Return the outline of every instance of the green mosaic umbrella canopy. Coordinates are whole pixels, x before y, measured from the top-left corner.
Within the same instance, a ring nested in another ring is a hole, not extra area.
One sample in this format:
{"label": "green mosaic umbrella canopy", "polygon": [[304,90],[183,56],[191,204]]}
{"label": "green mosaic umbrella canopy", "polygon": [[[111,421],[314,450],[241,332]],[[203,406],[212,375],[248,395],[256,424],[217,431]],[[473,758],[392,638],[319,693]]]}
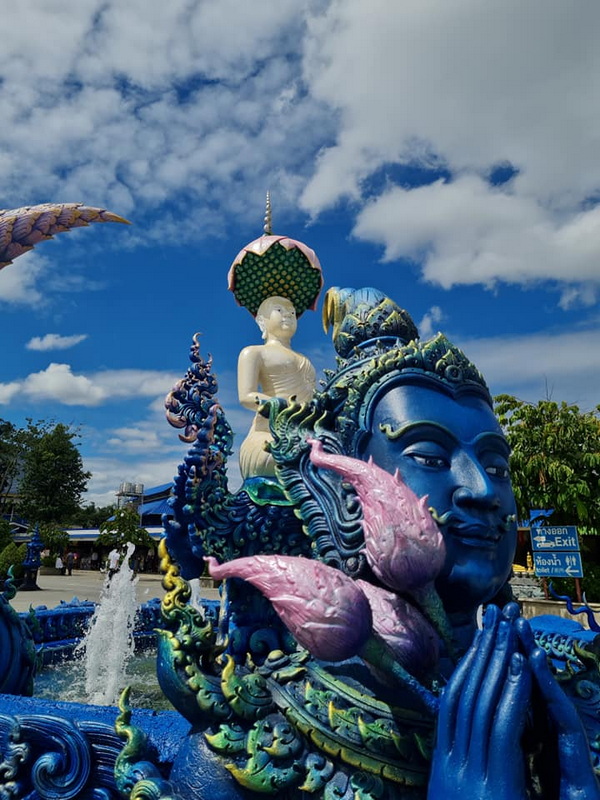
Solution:
{"label": "green mosaic umbrella canopy", "polygon": [[287,298],[293,303],[298,317],[308,308],[314,310],[323,282],[321,266],[314,251],[302,243],[284,236],[263,235],[243,248],[233,262],[228,274],[228,287],[233,293],[238,304],[246,308],[255,316],[261,303],[269,297],[276,296]]}

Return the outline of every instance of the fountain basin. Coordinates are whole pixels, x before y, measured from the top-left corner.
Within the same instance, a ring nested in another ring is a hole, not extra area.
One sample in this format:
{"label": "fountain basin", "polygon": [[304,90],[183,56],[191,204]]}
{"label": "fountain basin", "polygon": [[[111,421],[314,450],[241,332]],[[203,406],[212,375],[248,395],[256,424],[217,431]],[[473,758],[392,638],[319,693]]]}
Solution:
{"label": "fountain basin", "polygon": [[[84,703],[86,697],[81,659],[77,657],[75,652],[92,620],[98,604],[73,598],[70,602],[63,602],[52,610],[43,605],[18,615],[33,636],[40,666],[34,685],[34,696],[40,700],[49,701],[54,698],[71,703],[82,703],[87,707],[95,707]],[[152,598],[137,609],[133,634],[136,654],[131,664],[126,683],[132,686],[132,706],[137,708],[172,709],[159,689],[156,674],[156,629],[161,627],[160,598]],[[206,616],[216,620],[219,608],[219,601],[204,600],[203,604]]]}
{"label": "fountain basin", "polygon": [[[86,697],[85,674],[81,659],[73,658],[46,664],[35,677],[34,690],[34,697],[47,701],[58,700],[77,704]],[[156,647],[142,649],[129,661],[124,678],[124,684],[131,688],[129,704],[132,708],[138,708],[156,711],[173,710],[171,705],[161,692],[156,673]]]}
{"label": "fountain basin", "polygon": [[[115,762],[125,743],[115,732],[118,709],[106,706],[96,706],[0,694],[0,746],[4,757],[21,754],[14,762],[13,784],[17,789],[16,797],[49,798],[67,798],[101,796],[115,800],[121,796],[115,782]],[[189,723],[175,711],[158,712],[135,708],[132,712],[132,723],[144,731],[150,751],[158,768],[168,774],[190,728]],[[52,770],[47,769],[49,762],[53,764]]]}
{"label": "fountain basin", "polygon": [[[98,604],[88,601],[80,601],[76,597],[68,602],[62,602],[55,608],[49,609],[45,606],[40,606],[19,614],[20,618],[30,632],[43,665],[61,662],[72,657],[74,649],[80,642],[89,626]],[[155,629],[160,627],[160,598],[152,598],[137,609],[134,636],[137,651],[153,646],[155,639]]]}

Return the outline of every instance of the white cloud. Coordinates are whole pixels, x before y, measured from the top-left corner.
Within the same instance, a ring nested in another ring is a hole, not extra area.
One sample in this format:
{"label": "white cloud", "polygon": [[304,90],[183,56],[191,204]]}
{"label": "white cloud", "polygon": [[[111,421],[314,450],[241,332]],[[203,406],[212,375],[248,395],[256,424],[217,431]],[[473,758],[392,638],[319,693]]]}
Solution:
{"label": "white cloud", "polygon": [[[457,177],[454,183],[407,190],[388,181],[357,219],[356,236],[384,245],[387,258],[426,256],[425,277],[439,283],[550,280],[567,282],[560,304],[593,304],[598,280],[599,213],[580,204],[600,189],[600,165],[595,157],[600,130],[600,80],[593,64],[600,9],[592,0],[582,0],[575,15],[558,0],[491,0],[483,6],[473,0],[407,0],[400,4],[387,0],[303,0],[270,0],[257,9],[243,0],[191,2],[91,2],[69,15],[38,0],[15,12],[14,34],[1,53],[0,112],[4,121],[0,134],[0,185],[8,197],[27,200],[36,195],[84,198],[127,214],[136,205],[159,209],[169,202],[178,205],[156,230],[119,233],[133,244],[143,238],[200,238],[221,228],[227,215],[241,222],[257,214],[265,185],[276,185],[278,212],[293,207],[304,189],[302,204],[313,215],[347,195],[358,202],[357,211],[374,191],[368,179],[399,164],[443,165]],[[0,275],[0,299],[39,304],[34,277],[25,270]],[[495,191],[484,182],[495,164],[511,163],[519,172],[508,187]],[[196,204],[193,227],[181,223],[186,210]]]}
{"label": "white cloud", "polygon": [[[85,274],[81,275],[66,269],[64,265],[46,254],[52,252],[48,243],[36,246],[42,248],[45,254],[40,254],[40,250],[30,251],[19,257],[11,264],[0,270],[0,305],[7,304],[46,310],[50,305],[50,297],[88,291],[95,291],[104,288],[104,283]],[[72,239],[78,237],[78,231],[70,235]],[[73,269],[79,269],[78,265],[69,265]],[[49,348],[45,349],[64,349],[64,347]]]}
{"label": "white cloud", "polygon": [[119,456],[108,457],[100,456],[84,458],[84,468],[92,472],[92,477],[89,482],[87,491],[82,499],[85,504],[93,502],[97,505],[102,506],[116,503],[115,493],[122,482],[144,483],[145,490],[172,481],[177,469],[177,458],[172,455],[162,458],[154,459],[147,456],[131,459],[125,459]]}
{"label": "white cloud", "polygon": [[36,307],[43,305],[44,301],[43,295],[36,287],[36,281],[46,272],[48,265],[48,260],[34,252],[30,252],[19,257],[16,262],[0,270],[0,304],[7,303],[18,305]]}
{"label": "white cloud", "polygon": [[11,382],[9,383],[0,384],[0,405],[5,405],[10,403],[19,393],[21,389],[21,384],[18,382]]}
{"label": "white cloud", "polygon": [[595,408],[600,397],[600,327],[557,334],[547,333],[513,337],[461,340],[456,337],[456,341],[483,373],[493,394],[506,393],[513,394],[524,400],[535,402],[549,395],[555,400],[578,404],[584,410]]}
{"label": "white cloud", "polygon": [[483,5],[475,0],[458,0],[450,5],[442,0],[405,0],[400,4],[385,0],[374,0],[367,5],[358,0],[331,3],[327,13],[312,22],[304,69],[315,96],[339,109],[341,123],[336,143],[322,154],[320,165],[304,199],[313,210],[327,205],[347,191],[360,193],[360,179],[382,165],[413,158],[426,162],[433,154],[456,170],[488,171],[492,165],[507,161],[524,170],[526,190],[562,202],[565,191],[582,197],[598,188],[600,168],[594,156],[600,124],[600,78],[591,66],[596,56],[596,32],[600,19],[600,8],[591,0],[581,1],[575,14],[559,0],[533,0],[525,6],[517,0],[491,0]]}
{"label": "white cloud", "polygon": [[178,378],[175,374],[151,370],[107,370],[94,373],[75,375],[68,364],[51,363],[46,369],[10,383],[0,384],[0,404],[9,404],[16,396],[36,402],[51,400],[69,406],[97,406],[116,399],[130,397],[153,397],[157,395],[165,395]]}
{"label": "white cloud", "polygon": [[73,374],[69,365],[63,364],[51,363],[46,369],[29,375],[22,381],[21,390],[24,395],[34,401],[52,400],[68,405],[96,406],[106,399],[106,392],[86,376]]}
{"label": "white cloud", "polygon": [[[585,291],[577,286],[578,302],[591,302],[599,279],[600,211],[585,210],[584,201],[599,194],[600,166],[596,153],[600,130],[600,73],[595,68],[600,7],[591,0],[578,4],[577,13],[559,0],[490,0],[484,4],[471,0],[405,0],[400,4],[387,0],[330,2],[327,12],[311,21],[305,47],[304,74],[314,96],[336,110],[339,125],[334,142],[322,150],[317,167],[303,194],[302,203],[313,216],[346,196],[356,202],[359,213],[364,200],[374,193],[375,201],[359,214],[356,235],[384,245],[388,259],[425,257],[425,277],[446,287],[459,283],[526,282],[537,278],[588,284]],[[457,178],[456,182],[409,190],[395,184],[394,166],[443,167]],[[495,166],[510,163],[519,173],[499,192],[484,182]]]}
{"label": "white cloud", "polygon": [[26,345],[27,350],[42,351],[61,350],[68,349],[82,342],[87,338],[87,334],[82,334],[67,336],[63,336],[56,334],[49,333],[41,337],[33,337]]}
{"label": "white cloud", "polygon": [[438,306],[434,305],[426,312],[417,327],[419,331],[420,338],[425,339],[431,337],[434,332],[434,326],[443,320],[444,316],[442,309]]}
{"label": "white cloud", "polygon": [[167,7],[159,0],[131,0],[126,4],[111,1],[105,4],[79,69],[88,80],[102,79],[108,66],[116,73],[127,75],[138,85],[147,88],[161,87],[186,78],[193,69],[210,80],[244,80],[253,70],[258,53],[266,59],[290,44],[286,40],[302,26],[302,16],[312,4],[295,0],[268,0],[257,7],[239,0],[206,0],[192,3],[176,0]]}
{"label": "white cloud", "polygon": [[95,384],[103,389],[108,397],[113,398],[137,396],[146,397],[154,397],[155,395],[166,396],[180,376],[175,373],[166,372],[157,370],[118,369],[116,370],[109,370],[93,373],[92,377]]}
{"label": "white cloud", "polygon": [[357,237],[382,244],[385,249],[384,260],[393,260],[404,256],[422,262],[424,278],[447,288],[459,284],[481,283],[489,286],[498,281],[523,284],[544,279],[589,283],[600,279],[600,206],[559,219],[532,198],[516,195],[509,189],[492,187],[478,176],[463,176],[450,183],[441,180],[415,189],[390,188],[360,211],[354,232]]}
{"label": "white cloud", "polygon": [[581,284],[577,286],[571,286],[563,288],[559,304],[560,307],[566,310],[575,307],[588,307],[592,306],[596,303],[597,295],[597,288],[591,282]]}
{"label": "white cloud", "polygon": [[[134,0],[128,3],[94,0],[67,11],[37,0],[15,9],[10,40],[2,43],[0,98],[0,188],[13,205],[33,197],[83,199],[128,214],[134,207],[149,228],[116,233],[113,242],[186,241],[221,231],[228,217],[241,224],[256,216],[266,185],[276,186],[278,214],[295,208],[301,194],[304,208],[314,215],[345,197],[353,198],[358,215],[356,235],[385,246],[387,258],[426,256],[425,277],[446,287],[461,282],[552,280],[565,283],[561,306],[593,304],[596,298],[599,213],[581,205],[600,189],[600,161],[595,157],[600,130],[600,73],[594,68],[600,8],[593,0],[581,0],[575,13],[560,0],[490,0],[484,4],[471,0],[371,0],[266,0],[258,9],[244,0]],[[457,180],[410,191],[394,185],[394,167],[443,165]],[[0,274],[0,300],[36,304],[43,298],[24,268]],[[496,165],[509,163],[518,171],[510,185],[495,191],[484,182]],[[161,216],[160,226],[150,222],[153,210]]]}
{"label": "white cloud", "polygon": [[122,455],[138,455],[150,452],[165,452],[168,447],[178,449],[173,436],[169,437],[166,423],[164,417],[159,420],[154,420],[144,425],[117,428],[107,431],[106,447],[118,451]]}
{"label": "white cloud", "polygon": [[[294,207],[321,140],[333,127],[325,108],[302,89],[299,62],[307,14],[323,5],[322,0],[268,0],[258,7],[243,0],[174,0],[168,4],[155,0],[128,2],[92,0],[71,14],[35,0],[14,14],[15,36],[5,43],[0,58],[0,114],[4,122],[0,134],[0,190],[12,206],[38,196],[81,200],[127,214],[134,208],[157,209],[174,203],[173,225],[150,231],[164,240],[168,234],[180,241],[215,233],[228,213],[238,222],[257,217],[267,185],[277,185],[278,210]],[[194,225],[183,224],[194,205]],[[123,231],[122,237],[146,235]]]}

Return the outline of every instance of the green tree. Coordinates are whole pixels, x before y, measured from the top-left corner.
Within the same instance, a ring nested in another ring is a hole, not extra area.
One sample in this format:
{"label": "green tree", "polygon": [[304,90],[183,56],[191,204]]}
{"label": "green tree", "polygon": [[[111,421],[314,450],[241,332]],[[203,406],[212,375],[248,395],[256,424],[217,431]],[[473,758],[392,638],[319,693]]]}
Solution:
{"label": "green tree", "polygon": [[51,523],[40,526],[40,535],[45,546],[50,552],[51,556],[62,555],[69,547],[69,534],[64,530]]}
{"label": "green tree", "polygon": [[0,509],[4,504],[4,500],[11,487],[17,471],[18,449],[16,440],[17,430],[13,424],[4,420],[0,420]]}
{"label": "green tree", "polygon": [[101,524],[115,514],[116,508],[115,504],[103,507],[98,507],[93,503],[80,507],[76,513],[66,521],[69,527],[92,528],[99,528]]}
{"label": "green tree", "polygon": [[496,398],[496,412],[512,449],[510,461],[511,475],[520,519],[528,519],[530,509],[553,509],[552,524],[575,524],[583,527],[585,532],[594,533],[600,530],[600,407],[590,412],[583,412],[577,406],[546,400],[533,404],[524,402],[510,395],[501,395]]}
{"label": "green tree", "polygon": [[77,512],[89,478],[91,473],[84,471],[81,456],[74,440],[77,434],[66,426],[59,423],[45,430],[31,442],[24,455],[23,466],[23,477],[20,483],[20,496],[19,511],[31,523],[60,524]]}
{"label": "green tree", "polygon": [[116,547],[120,548],[130,541],[133,545],[151,548],[155,544],[145,528],[141,527],[139,515],[136,509],[129,504],[116,510],[113,519],[105,520],[100,526],[100,534],[96,541],[97,546]]}
{"label": "green tree", "polygon": [[0,552],[9,544],[12,542],[12,535],[10,525],[8,521],[0,518]]}
{"label": "green tree", "polygon": [[26,428],[18,428],[8,421],[0,419],[0,512],[5,513],[13,507],[14,503],[12,496],[19,487],[22,475],[25,455],[35,442],[52,427],[51,423],[40,421],[36,423],[28,419]]}
{"label": "green tree", "polygon": [[4,548],[0,554],[0,575],[4,577],[8,574],[9,567],[13,566],[13,574],[15,578],[21,578],[23,575],[23,569],[22,565],[26,555],[26,545],[23,544],[19,546],[12,541],[8,546]]}

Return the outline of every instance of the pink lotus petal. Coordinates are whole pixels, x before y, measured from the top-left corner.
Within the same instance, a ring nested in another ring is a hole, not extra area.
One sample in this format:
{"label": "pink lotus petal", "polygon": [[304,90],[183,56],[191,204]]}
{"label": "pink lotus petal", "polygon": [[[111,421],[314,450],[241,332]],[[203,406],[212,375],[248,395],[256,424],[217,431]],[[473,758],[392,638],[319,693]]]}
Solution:
{"label": "pink lotus petal", "polygon": [[332,469],[352,484],[356,490],[363,509],[363,529],[365,541],[365,554],[372,571],[388,588],[408,592],[419,589],[433,582],[442,568],[445,560],[445,547],[442,535],[427,506],[427,496],[420,499],[401,479],[398,473],[393,476],[370,461],[366,462],[344,456],[324,452],[322,442],[310,439],[311,449],[310,459],[316,466]]}
{"label": "pink lotus petal", "polygon": [[367,598],[371,607],[373,622],[373,629],[387,644],[400,664],[413,675],[425,674],[436,664],[439,656],[439,640],[435,631],[423,615],[412,605],[396,594],[362,580],[356,580],[357,583]]}
{"label": "pink lotus petal", "polygon": [[235,577],[244,579],[260,590],[271,602],[278,615],[299,643],[317,658],[327,661],[340,661],[356,655],[371,633],[371,612],[368,600],[354,581],[343,573],[318,561],[304,558],[276,555],[260,555],[233,560],[220,565],[211,557],[206,559],[211,577],[218,579]]}

